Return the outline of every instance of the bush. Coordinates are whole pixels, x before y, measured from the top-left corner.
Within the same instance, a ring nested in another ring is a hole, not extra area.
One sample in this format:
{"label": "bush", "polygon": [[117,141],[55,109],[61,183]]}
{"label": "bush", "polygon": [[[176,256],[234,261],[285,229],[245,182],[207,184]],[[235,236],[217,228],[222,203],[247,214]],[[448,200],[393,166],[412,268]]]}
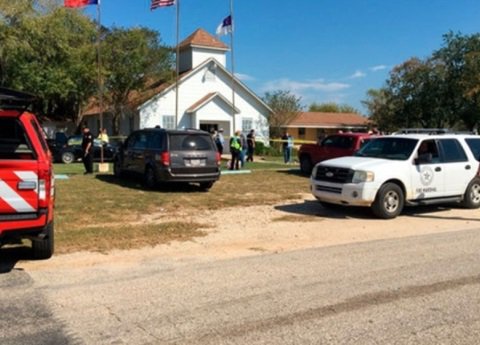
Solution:
{"label": "bush", "polygon": [[[255,145],[255,155],[266,156],[278,156],[282,154],[281,145],[269,146],[264,146],[266,145],[262,142],[256,142]],[[275,144],[279,144],[277,143],[272,143]]]}

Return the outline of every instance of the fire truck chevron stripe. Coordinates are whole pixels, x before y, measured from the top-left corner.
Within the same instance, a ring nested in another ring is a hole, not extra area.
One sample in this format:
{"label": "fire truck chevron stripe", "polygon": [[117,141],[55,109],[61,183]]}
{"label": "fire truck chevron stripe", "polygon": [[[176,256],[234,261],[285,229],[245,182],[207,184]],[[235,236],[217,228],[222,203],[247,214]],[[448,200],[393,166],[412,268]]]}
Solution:
{"label": "fire truck chevron stripe", "polygon": [[38,195],[38,177],[36,173],[32,171],[14,171],[15,175],[19,177],[21,180],[22,181],[31,181],[37,183],[37,187],[36,187],[35,191]]}
{"label": "fire truck chevron stripe", "polygon": [[22,198],[19,194],[3,181],[0,180],[0,198],[17,212],[35,212],[35,209]]}

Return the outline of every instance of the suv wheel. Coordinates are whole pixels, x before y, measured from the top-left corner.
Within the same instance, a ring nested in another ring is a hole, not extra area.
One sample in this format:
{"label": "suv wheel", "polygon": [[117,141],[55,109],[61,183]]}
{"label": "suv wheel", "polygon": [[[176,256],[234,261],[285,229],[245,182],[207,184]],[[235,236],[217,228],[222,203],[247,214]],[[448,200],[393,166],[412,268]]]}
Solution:
{"label": "suv wheel", "polygon": [[146,168],[144,175],[144,183],[145,187],[149,189],[153,189],[156,185],[157,184],[157,180],[155,170],[151,167],[150,166]]}
{"label": "suv wheel", "polygon": [[50,258],[53,254],[54,250],[54,225],[52,221],[46,228],[45,238],[41,239],[32,239],[32,245],[33,257],[36,259],[46,259]]}
{"label": "suv wheel", "polygon": [[62,162],[66,164],[68,164],[72,163],[75,159],[74,154],[71,152],[64,152],[61,157]]}
{"label": "suv wheel", "polygon": [[402,189],[398,185],[394,183],[387,183],[382,186],[378,192],[374,202],[372,205],[372,210],[375,215],[380,218],[385,219],[391,219],[396,217],[402,212],[404,205],[404,197]]}
{"label": "suv wheel", "polygon": [[467,188],[463,198],[462,205],[467,208],[473,209],[478,208],[480,207],[480,178],[476,177],[470,183]]}
{"label": "suv wheel", "polygon": [[311,174],[312,170],[312,163],[309,157],[307,156],[302,156],[300,159],[300,166],[301,172],[307,175]]}

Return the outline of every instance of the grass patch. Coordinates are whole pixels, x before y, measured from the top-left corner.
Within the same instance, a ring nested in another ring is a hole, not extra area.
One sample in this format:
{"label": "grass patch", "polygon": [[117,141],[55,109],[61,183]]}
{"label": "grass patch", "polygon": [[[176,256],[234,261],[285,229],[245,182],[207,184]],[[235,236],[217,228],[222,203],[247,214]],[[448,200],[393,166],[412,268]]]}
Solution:
{"label": "grass patch", "polygon": [[308,179],[296,173],[271,169],[252,169],[252,174],[226,175],[222,176],[209,192],[203,192],[196,186],[177,185],[150,191],[144,189],[140,179],[131,178],[119,179],[110,174],[83,175],[83,165],[75,163],[67,165],[59,164],[55,166],[55,172],[70,175],[69,180],[56,180],[56,207],[55,212],[56,240],[56,249],[59,254],[82,250],[105,251],[117,248],[128,249],[164,243],[175,240],[189,240],[198,236],[206,236],[199,229],[210,221],[206,218],[204,224],[197,224],[187,220],[192,216],[201,216],[203,211],[229,207],[263,205],[270,205],[287,200],[299,199],[302,194],[309,193]]}
{"label": "grass patch", "polygon": [[183,222],[169,222],[157,224],[139,225],[130,226],[122,224],[114,226],[111,225],[90,227],[86,226],[80,226],[74,229],[56,229],[57,253],[66,253],[80,250],[99,252],[107,252],[113,249],[127,249],[138,248],[166,243],[173,241],[187,241],[197,237],[206,236],[206,232],[198,230],[202,227],[206,228],[200,224]]}

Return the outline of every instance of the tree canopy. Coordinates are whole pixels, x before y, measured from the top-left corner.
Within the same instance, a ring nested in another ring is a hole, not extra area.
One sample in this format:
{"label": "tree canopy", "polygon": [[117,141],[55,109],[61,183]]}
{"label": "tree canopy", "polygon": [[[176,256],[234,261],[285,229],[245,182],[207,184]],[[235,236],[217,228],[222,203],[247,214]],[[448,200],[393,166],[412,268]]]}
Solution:
{"label": "tree canopy", "polygon": [[385,86],[377,90],[368,90],[367,99],[362,102],[367,108],[371,119],[384,130],[395,130],[401,127],[428,127],[435,128],[450,127],[470,130],[477,129],[480,123],[480,34],[466,35],[450,32],[443,36],[443,46],[424,59],[412,58],[393,68],[386,82]]}
{"label": "tree canopy", "polygon": [[333,102],[321,103],[315,103],[315,102],[310,105],[309,110],[311,112],[320,112],[341,113],[359,113],[359,111],[353,107],[347,104],[338,104]]}
{"label": "tree canopy", "polygon": [[302,111],[301,98],[294,95],[289,91],[283,90],[278,90],[271,92],[266,92],[263,98],[263,100],[267,103],[274,113],[269,114],[268,121],[270,128],[270,137],[280,137],[282,132],[282,127],[291,121]]}
{"label": "tree canopy", "polygon": [[160,35],[155,31],[144,28],[123,29],[125,28],[113,28],[107,33],[103,42],[102,51],[103,64],[105,71],[105,89],[108,103],[113,107],[113,129],[114,133],[118,133],[119,116],[122,112],[123,107],[128,106],[129,96],[132,91],[141,90],[145,87],[148,81],[161,79],[165,78],[170,71],[171,63],[171,55],[169,50],[161,45]]}
{"label": "tree canopy", "polygon": [[[35,111],[53,118],[62,119],[68,118],[78,123],[83,108],[98,95],[99,84],[97,62],[98,24],[78,9],[63,8],[63,1],[53,0],[15,0],[13,5],[11,0],[0,0],[0,86],[27,91],[38,95],[39,99]],[[127,106],[129,94],[134,91],[140,91],[145,87],[147,82],[160,78],[171,70],[171,51],[163,46],[158,32],[144,28],[101,28],[102,76],[104,82],[105,108],[113,109],[116,120],[123,106]]]}

